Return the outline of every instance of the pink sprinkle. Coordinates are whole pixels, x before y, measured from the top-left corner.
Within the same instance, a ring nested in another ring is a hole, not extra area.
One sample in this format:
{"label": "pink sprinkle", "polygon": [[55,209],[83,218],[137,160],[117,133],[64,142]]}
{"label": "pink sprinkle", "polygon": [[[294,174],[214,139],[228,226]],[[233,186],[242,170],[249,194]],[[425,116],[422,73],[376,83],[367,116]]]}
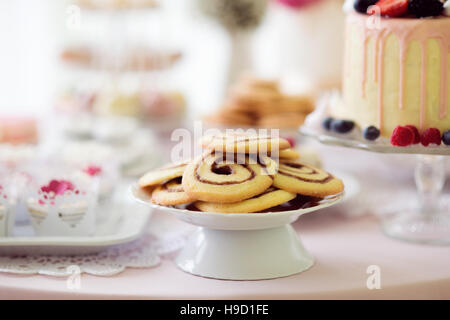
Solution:
{"label": "pink sprinkle", "polygon": [[84,172],[91,176],[95,176],[101,173],[102,171],[101,167],[97,166],[88,166],[85,170],[84,168]]}
{"label": "pink sprinkle", "polygon": [[315,2],[319,2],[319,0],[278,0],[276,1],[286,6],[293,8],[299,8],[304,7],[311,4]]}
{"label": "pink sprinkle", "polygon": [[44,205],[46,203],[42,200],[40,198],[38,202],[40,205]]}

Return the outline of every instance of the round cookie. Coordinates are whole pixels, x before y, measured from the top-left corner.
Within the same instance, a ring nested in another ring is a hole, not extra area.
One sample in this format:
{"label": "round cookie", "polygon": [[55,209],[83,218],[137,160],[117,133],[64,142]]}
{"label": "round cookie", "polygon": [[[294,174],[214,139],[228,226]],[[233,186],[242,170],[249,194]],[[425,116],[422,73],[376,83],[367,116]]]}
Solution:
{"label": "round cookie", "polygon": [[319,169],[298,161],[285,161],[279,164],[278,172],[275,176],[273,185],[278,188],[287,191],[304,195],[319,197],[323,197],[340,193],[344,190],[344,186],[341,180],[334,177],[323,170]]}
{"label": "round cookie", "polygon": [[280,103],[279,107],[280,111],[285,112],[293,112],[306,113],[306,114],[311,112],[314,111],[315,107],[314,101],[311,97],[305,96],[285,96]]}
{"label": "round cookie", "polygon": [[279,91],[279,85],[278,81],[274,80],[258,78],[248,75],[243,75],[239,80],[239,85],[246,87],[255,88],[262,88],[275,91]]}
{"label": "round cookie", "polygon": [[272,185],[273,179],[271,174],[275,174],[277,167],[276,162],[267,157],[256,160],[247,155],[243,155],[215,153],[207,153],[188,165],[183,175],[182,184],[185,191],[191,196],[196,199],[209,202],[222,203],[228,203],[241,201],[250,198],[263,192]]}
{"label": "round cookie", "polygon": [[296,128],[303,124],[306,116],[302,113],[294,113],[281,113],[269,115],[264,116],[259,119],[258,125],[262,127],[269,128]]}
{"label": "round cookie", "polygon": [[204,118],[207,123],[213,123],[229,125],[243,125],[248,126],[254,123],[253,119],[246,113],[239,110],[227,110],[228,106],[224,106],[223,109],[219,110],[215,115],[211,115]]}
{"label": "round cookie", "polygon": [[279,159],[282,160],[294,160],[300,158],[300,155],[296,150],[292,149],[289,148],[289,149],[280,150],[278,154]]}
{"label": "round cookie", "polygon": [[290,143],[286,140],[282,138],[272,137],[269,135],[264,136],[262,135],[242,133],[229,133],[225,134],[205,136],[200,139],[200,143],[202,147],[217,151],[225,152],[238,153],[270,153],[272,149],[284,150],[290,147]]}
{"label": "round cookie", "polygon": [[261,194],[249,199],[234,203],[217,203],[205,202],[199,201],[195,202],[195,206],[200,210],[206,212],[238,213],[248,213],[259,212],[266,209],[271,208],[291,200],[295,198],[297,194],[274,188],[270,188]]}
{"label": "round cookie", "polygon": [[141,177],[138,182],[138,186],[142,188],[159,184],[162,182],[176,178],[182,176],[185,169],[187,165],[187,162],[182,162],[180,163],[176,163],[165,166],[148,172]]}
{"label": "round cookie", "polygon": [[230,89],[230,95],[235,102],[249,106],[259,105],[268,101],[279,101],[284,96],[279,92],[277,88],[263,87],[253,86],[235,86]]}
{"label": "round cookie", "polygon": [[185,193],[181,183],[181,178],[177,178],[167,182],[160,186],[156,187],[152,193],[152,200],[155,204],[164,205],[175,205],[189,203],[195,200],[189,195],[186,192]]}

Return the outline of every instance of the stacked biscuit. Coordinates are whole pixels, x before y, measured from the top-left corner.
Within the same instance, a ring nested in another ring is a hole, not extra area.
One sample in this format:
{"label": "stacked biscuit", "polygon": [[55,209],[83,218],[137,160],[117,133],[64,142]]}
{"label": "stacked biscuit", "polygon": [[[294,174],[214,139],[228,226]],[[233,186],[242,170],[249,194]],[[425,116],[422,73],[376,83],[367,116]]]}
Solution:
{"label": "stacked biscuit", "polygon": [[304,122],[306,115],[314,110],[314,103],[312,97],[299,95],[297,96],[285,95],[280,90],[277,82],[251,78],[243,78],[231,89],[223,106],[216,113],[205,118],[205,121],[210,124],[218,124],[222,125],[259,127],[272,128],[296,128]]}
{"label": "stacked biscuit", "polygon": [[139,186],[147,191],[151,192],[152,202],[161,205],[173,205],[193,203],[198,210],[208,212],[241,213],[260,212],[285,203],[301,195],[320,198],[342,192],[344,187],[342,181],[324,171],[301,162],[296,159],[300,156],[293,150],[289,149],[289,142],[283,139],[259,135],[236,134],[220,135],[202,137],[201,144],[207,151],[194,160],[176,164],[172,164],[147,173],[139,179]]}

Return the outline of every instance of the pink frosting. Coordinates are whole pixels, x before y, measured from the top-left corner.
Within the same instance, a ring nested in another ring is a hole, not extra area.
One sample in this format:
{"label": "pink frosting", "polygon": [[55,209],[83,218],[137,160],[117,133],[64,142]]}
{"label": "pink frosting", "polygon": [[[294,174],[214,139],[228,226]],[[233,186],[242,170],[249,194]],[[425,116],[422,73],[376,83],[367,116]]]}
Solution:
{"label": "pink frosting", "polygon": [[74,186],[70,181],[62,180],[51,180],[48,185],[45,185],[41,187],[41,191],[45,193],[50,193],[52,192],[56,195],[62,195],[68,190],[74,191]]}
{"label": "pink frosting", "polygon": [[[394,34],[399,39],[400,45],[400,91],[399,108],[404,108],[405,82],[405,73],[406,55],[408,47],[411,41],[415,41],[419,42],[422,52],[421,72],[420,129],[425,130],[426,114],[426,94],[427,54],[426,46],[428,40],[432,38],[438,40],[441,50],[440,113],[439,111],[440,118],[444,118],[448,112],[447,108],[448,98],[448,60],[447,56],[450,51],[450,34],[449,19],[444,17],[428,19],[388,18],[370,17],[356,13],[351,13],[348,18],[348,26],[356,24],[363,38],[363,57],[362,96],[365,97],[365,90],[367,67],[366,60],[368,39],[373,38],[375,42],[374,68],[374,79],[378,84],[378,94],[379,126],[382,130],[383,108],[383,103],[382,99],[383,95],[384,49],[386,39],[390,34]],[[351,51],[347,46],[346,57],[347,71],[350,71]],[[375,19],[373,28],[368,27],[368,19]]]}
{"label": "pink frosting", "polygon": [[304,7],[313,3],[316,2],[323,1],[321,0],[276,0],[277,2],[292,8],[299,8]]}

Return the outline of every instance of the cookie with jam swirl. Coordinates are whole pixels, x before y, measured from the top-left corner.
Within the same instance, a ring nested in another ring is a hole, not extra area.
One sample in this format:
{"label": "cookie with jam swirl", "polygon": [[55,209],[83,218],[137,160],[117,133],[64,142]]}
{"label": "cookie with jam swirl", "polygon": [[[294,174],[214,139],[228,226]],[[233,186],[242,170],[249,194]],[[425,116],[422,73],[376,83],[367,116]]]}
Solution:
{"label": "cookie with jam swirl", "polygon": [[241,201],[262,193],[272,185],[273,181],[273,175],[276,173],[277,163],[268,157],[260,157],[241,154],[226,154],[214,152],[210,152],[203,155],[191,163],[187,166],[183,175],[182,184],[183,188],[189,195],[198,200],[217,203],[229,203]]}
{"label": "cookie with jam swirl", "polygon": [[343,182],[322,169],[316,168],[300,161],[283,161],[279,166],[278,171],[274,178],[274,186],[283,190],[304,195],[318,197],[323,197],[340,193],[344,190]]}
{"label": "cookie with jam swirl", "polygon": [[254,154],[258,153],[267,155],[275,151],[287,149],[290,147],[290,143],[285,139],[268,135],[262,135],[242,133],[230,133],[226,134],[211,135],[202,137],[200,141],[201,146],[208,149],[222,152],[233,153],[250,153]]}
{"label": "cookie with jam swirl", "polygon": [[299,158],[300,156],[300,154],[296,151],[294,149],[290,149],[290,148],[288,149],[280,150],[278,156],[280,160],[294,160]]}
{"label": "cookie with jam swirl", "polygon": [[216,203],[199,201],[195,202],[195,207],[202,211],[207,212],[236,213],[250,213],[259,212],[276,206],[282,204],[295,198],[296,194],[271,187],[262,193],[252,198],[238,202],[232,203]]}
{"label": "cookie with jam swirl", "polygon": [[181,177],[174,179],[169,181],[160,186],[156,187],[152,193],[152,202],[156,204],[163,205],[173,205],[184,204],[189,203],[195,201],[192,197],[185,192],[182,186],[181,181]]}
{"label": "cookie with jam swirl", "polygon": [[165,181],[177,178],[182,176],[185,169],[187,165],[187,162],[176,163],[170,164],[154,170],[149,171],[140,178],[138,182],[139,187],[143,188],[157,185]]}

